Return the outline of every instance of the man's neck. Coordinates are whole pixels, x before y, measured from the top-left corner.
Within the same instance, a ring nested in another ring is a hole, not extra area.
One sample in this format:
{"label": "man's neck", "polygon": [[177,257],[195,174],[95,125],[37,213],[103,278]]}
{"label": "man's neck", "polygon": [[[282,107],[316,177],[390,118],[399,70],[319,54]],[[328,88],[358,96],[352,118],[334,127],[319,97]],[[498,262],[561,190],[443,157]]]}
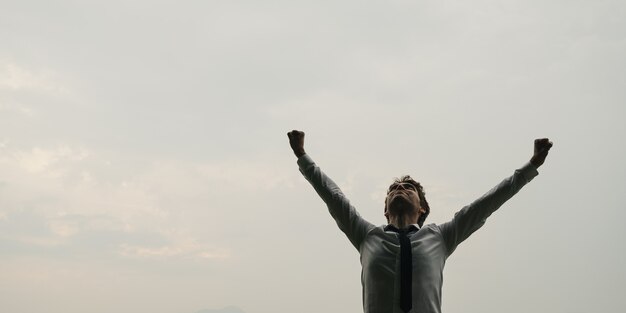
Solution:
{"label": "man's neck", "polygon": [[416,224],[419,216],[416,214],[414,215],[406,215],[390,216],[389,219],[389,223],[399,229],[403,229],[408,227],[409,225]]}

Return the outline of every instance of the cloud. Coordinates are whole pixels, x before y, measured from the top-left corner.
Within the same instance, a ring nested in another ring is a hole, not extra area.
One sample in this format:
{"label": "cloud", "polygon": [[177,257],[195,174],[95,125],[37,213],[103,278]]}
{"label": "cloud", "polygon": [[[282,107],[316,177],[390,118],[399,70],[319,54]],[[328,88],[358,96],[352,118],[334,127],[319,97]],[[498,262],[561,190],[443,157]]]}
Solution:
{"label": "cloud", "polygon": [[289,186],[293,186],[295,182],[295,176],[293,171],[288,171],[286,167],[270,161],[253,158],[248,159],[240,159],[220,161],[211,163],[203,163],[196,166],[199,173],[210,184],[220,189],[225,189],[231,191],[254,191],[256,192],[273,190],[278,187]]}
{"label": "cloud", "polygon": [[73,93],[67,80],[58,72],[48,69],[32,70],[13,62],[0,58],[0,112],[11,113],[15,113],[21,117],[33,117],[43,109],[53,103],[59,104],[67,101],[73,97]]}
{"label": "cloud", "polygon": [[239,308],[235,306],[229,306],[219,309],[209,309],[201,310],[194,313],[244,313],[244,311]]}
{"label": "cloud", "polygon": [[175,259],[198,260],[222,260],[230,258],[232,254],[231,250],[227,248],[219,247],[217,243],[201,242],[194,237],[193,230],[188,228],[176,229],[171,228],[157,233],[161,238],[161,243],[157,242],[149,244],[138,244],[125,242],[118,245],[117,253],[124,257],[146,259]]}
{"label": "cloud", "polygon": [[50,70],[33,71],[11,62],[0,60],[0,90],[4,89],[17,90],[24,89],[34,91],[44,91],[49,93],[64,94],[69,94],[69,90],[60,82],[60,75]]}
{"label": "cloud", "polygon": [[[156,159],[146,160],[141,168],[126,163],[122,155],[104,159],[102,152],[69,145],[45,148],[39,147],[19,149],[7,143],[0,156],[0,169],[3,173],[0,183],[1,203],[0,219],[13,227],[5,227],[0,235],[5,242],[37,248],[72,250],[76,253],[92,253],[96,248],[105,254],[132,258],[153,259],[174,258],[178,259],[221,260],[230,258],[233,254],[226,244],[209,238],[226,230],[221,215],[231,215],[229,195],[245,193],[263,193],[295,182],[296,173],[287,173],[283,167],[257,160],[238,159],[211,163],[206,162],[198,163],[178,160]],[[206,217],[199,221],[197,214]]]}
{"label": "cloud", "polygon": [[150,258],[168,258],[201,259],[226,259],[231,257],[230,252],[223,250],[211,249],[203,245],[192,243],[181,243],[177,244],[155,247],[138,246],[127,244],[123,244],[119,246],[118,254],[127,257]]}
{"label": "cloud", "polygon": [[74,223],[69,222],[65,221],[52,221],[49,223],[49,227],[53,234],[57,235],[56,236],[64,238],[65,237],[69,237],[74,235],[78,233],[79,230],[76,224]]}
{"label": "cloud", "polygon": [[44,149],[36,147],[26,151],[16,151],[12,153],[13,156],[16,160],[19,166],[32,173],[38,173],[43,172],[55,164],[63,161],[72,162],[80,161],[89,156],[89,152],[85,149],[80,148],[78,149],[73,149],[67,146],[61,146],[61,147],[49,149]]}
{"label": "cloud", "polygon": [[63,240],[54,237],[34,236],[19,236],[17,237],[13,237],[5,238],[13,241],[31,246],[36,246],[45,248],[49,248],[56,247],[63,244]]}

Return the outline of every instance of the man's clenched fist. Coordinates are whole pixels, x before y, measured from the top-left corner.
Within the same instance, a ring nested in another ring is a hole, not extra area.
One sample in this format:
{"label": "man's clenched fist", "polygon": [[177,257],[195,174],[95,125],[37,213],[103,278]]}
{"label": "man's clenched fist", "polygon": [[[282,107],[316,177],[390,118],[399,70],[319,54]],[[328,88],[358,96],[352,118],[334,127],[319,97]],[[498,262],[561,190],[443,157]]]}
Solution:
{"label": "man's clenched fist", "polygon": [[543,138],[541,139],[535,139],[534,144],[534,154],[530,161],[535,167],[541,166],[544,162],[547,155],[553,144],[548,138]]}
{"label": "man's clenched fist", "polygon": [[304,132],[296,130],[293,130],[287,134],[289,139],[290,145],[294,153],[298,158],[305,154],[304,145],[304,136],[305,136]]}

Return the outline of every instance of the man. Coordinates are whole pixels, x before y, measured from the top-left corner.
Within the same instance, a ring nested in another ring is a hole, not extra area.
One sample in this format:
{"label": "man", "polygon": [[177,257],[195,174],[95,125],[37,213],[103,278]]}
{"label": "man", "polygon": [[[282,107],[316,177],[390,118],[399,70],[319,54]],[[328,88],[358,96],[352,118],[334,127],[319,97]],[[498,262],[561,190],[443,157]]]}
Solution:
{"label": "man", "polygon": [[407,176],[397,180],[390,186],[386,197],[384,214],[389,225],[376,226],[363,219],[349,202],[335,183],[320,170],[304,150],[304,132],[293,130],[288,135],[291,147],[297,157],[300,170],[326,204],[332,216],[354,246],[360,252],[362,269],[363,304],[365,313],[441,313],[441,293],[445,261],[460,243],[485,223],[486,218],[521,189],[528,182],[538,175],[537,168],[542,165],[552,145],[548,139],[536,139],[534,143],[534,153],[530,161],[484,195],[455,214],[451,221],[438,225],[434,224],[422,225],[430,210],[422,186]]}

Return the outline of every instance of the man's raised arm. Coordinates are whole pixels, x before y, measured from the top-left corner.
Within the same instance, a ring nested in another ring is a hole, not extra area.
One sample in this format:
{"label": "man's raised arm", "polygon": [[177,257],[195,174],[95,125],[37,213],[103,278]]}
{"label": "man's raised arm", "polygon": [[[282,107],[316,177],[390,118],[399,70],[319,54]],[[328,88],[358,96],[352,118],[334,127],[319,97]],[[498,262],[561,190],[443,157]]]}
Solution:
{"label": "man's raised arm", "polygon": [[363,239],[368,231],[375,226],[362,218],[334,182],[320,170],[320,169],[306,153],[304,149],[304,132],[295,130],[288,133],[289,142],[292,149],[297,158],[300,171],[303,175],[311,184],[327,206],[331,215],[335,220],[340,229],[343,231],[354,246],[358,250]]}
{"label": "man's raised arm", "polygon": [[449,255],[453,252],[457,245],[469,237],[471,234],[482,226],[490,215],[509,199],[513,196],[527,183],[531,181],[534,177],[538,175],[537,168],[543,164],[553,143],[546,138],[534,140],[534,154],[528,163],[515,171],[513,175],[505,179],[481,197],[457,212],[452,220],[439,226],[447,246]]}

